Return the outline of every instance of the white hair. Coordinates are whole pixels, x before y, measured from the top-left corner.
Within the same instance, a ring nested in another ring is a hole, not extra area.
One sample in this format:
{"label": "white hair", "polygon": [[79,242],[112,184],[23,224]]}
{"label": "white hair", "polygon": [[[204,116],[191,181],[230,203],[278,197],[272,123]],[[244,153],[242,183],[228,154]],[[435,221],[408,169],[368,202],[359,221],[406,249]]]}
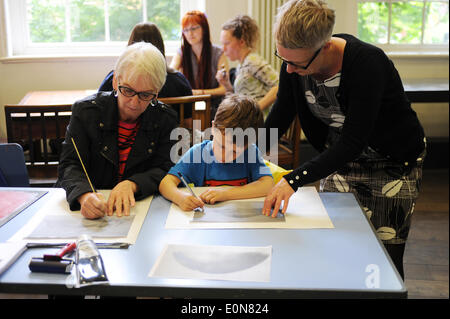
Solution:
{"label": "white hair", "polygon": [[167,71],[166,70],[166,61],[160,50],[150,43],[146,42],[137,42],[127,47],[116,62],[115,71],[116,80],[126,75],[127,77],[124,81],[130,82],[139,78],[143,78],[147,83],[155,88],[159,92],[163,86],[166,80]]}

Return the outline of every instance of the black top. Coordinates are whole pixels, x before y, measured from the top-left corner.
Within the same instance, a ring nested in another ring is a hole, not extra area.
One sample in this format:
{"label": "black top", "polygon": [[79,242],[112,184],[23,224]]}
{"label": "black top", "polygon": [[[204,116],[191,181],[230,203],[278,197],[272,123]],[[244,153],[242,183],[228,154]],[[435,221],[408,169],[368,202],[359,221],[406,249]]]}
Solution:
{"label": "black top", "polygon": [[[417,157],[424,149],[425,145],[423,129],[405,94],[400,77],[392,62],[381,49],[361,41],[350,35],[337,33],[334,37],[344,38],[347,42],[344,51],[341,79],[336,95],[345,118],[342,133],[337,141],[328,148],[324,148],[328,133],[328,126],[312,114],[305,99],[305,90],[301,76],[295,73],[287,74],[285,62],[281,68],[277,98],[265,123],[266,128],[279,128],[279,137],[285,133],[295,115],[299,117],[303,131],[308,140],[320,154],[285,176],[294,190],[304,185],[321,179],[341,168],[347,163],[358,158],[362,151],[368,146],[387,158],[409,165],[414,165]],[[270,143],[268,135],[266,146]]]}
{"label": "black top", "polygon": [[[192,95],[192,90],[191,86],[189,82],[182,73],[178,72],[172,73],[168,72],[166,77],[166,81],[164,85],[161,89],[158,95],[160,97],[172,97],[187,96]],[[98,91],[112,91],[113,87],[112,82],[114,71],[110,71],[101,84]],[[184,118],[192,118],[192,104],[190,103],[184,105]],[[179,104],[175,104],[170,106],[172,107],[179,113]]]}

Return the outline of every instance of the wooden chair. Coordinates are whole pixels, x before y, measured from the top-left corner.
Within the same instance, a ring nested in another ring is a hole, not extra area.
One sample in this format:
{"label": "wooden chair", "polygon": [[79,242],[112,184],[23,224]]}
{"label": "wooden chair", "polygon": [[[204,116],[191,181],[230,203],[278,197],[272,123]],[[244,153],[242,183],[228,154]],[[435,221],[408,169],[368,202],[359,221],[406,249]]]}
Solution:
{"label": "wooden chair", "polygon": [[278,165],[286,169],[294,169],[300,165],[300,158],[299,156],[300,144],[301,126],[298,117],[295,117],[291,125],[286,133],[281,137],[279,141],[278,154]]}
{"label": "wooden chair", "polygon": [[[183,126],[184,120],[184,108],[185,104],[192,104],[192,120],[201,120],[201,127],[202,131],[211,126],[211,95],[207,94],[208,95],[200,95],[184,96],[176,97],[158,98],[158,100],[169,105],[180,104],[179,111],[180,126]],[[196,102],[204,102],[205,106],[203,110],[197,109],[195,108]]]}
{"label": "wooden chair", "polygon": [[19,143],[23,148],[31,186],[51,186],[56,182],[57,176],[57,168],[61,144],[65,135],[66,128],[69,123],[71,112],[71,105],[54,105],[50,106],[34,105],[5,105],[5,114],[7,129],[7,135],[8,143]]}

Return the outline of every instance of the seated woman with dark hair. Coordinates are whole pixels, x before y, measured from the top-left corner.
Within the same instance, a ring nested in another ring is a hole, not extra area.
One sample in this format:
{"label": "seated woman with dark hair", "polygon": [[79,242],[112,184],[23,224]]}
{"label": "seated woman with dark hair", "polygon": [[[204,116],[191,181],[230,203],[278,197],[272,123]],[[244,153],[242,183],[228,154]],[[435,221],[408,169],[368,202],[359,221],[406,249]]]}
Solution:
{"label": "seated woman with dark hair", "polygon": [[[173,69],[166,65],[167,74],[165,83],[158,95],[158,97],[170,97],[187,96],[193,94],[190,83],[183,74]],[[152,44],[160,50],[165,58],[165,51],[164,42],[160,31],[154,23],[146,22],[137,24],[133,29],[129,38],[128,45],[138,42],[147,42]],[[102,82],[98,90],[99,91],[112,91],[113,89],[112,83],[114,72],[114,70],[111,70]],[[184,104],[184,115],[185,121],[182,126],[188,127],[192,126],[192,104]],[[172,106],[179,114],[179,105],[172,105]]]}

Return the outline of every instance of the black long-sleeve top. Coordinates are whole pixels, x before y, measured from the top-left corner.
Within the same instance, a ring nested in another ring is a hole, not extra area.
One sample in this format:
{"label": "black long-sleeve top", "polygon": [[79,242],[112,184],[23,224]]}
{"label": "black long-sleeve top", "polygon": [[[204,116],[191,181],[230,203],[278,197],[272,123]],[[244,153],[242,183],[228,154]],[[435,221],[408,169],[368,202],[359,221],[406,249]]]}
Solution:
{"label": "black long-sleeve top", "polygon": [[[297,168],[284,177],[294,190],[306,184],[314,182],[329,175],[359,157],[362,151],[368,146],[389,159],[413,166],[419,154],[425,149],[425,138],[423,129],[405,94],[399,74],[392,62],[381,49],[361,41],[351,35],[343,34],[332,35],[346,40],[341,73],[341,80],[336,95],[345,118],[340,138],[328,148],[324,148],[328,133],[328,126],[313,115],[307,104],[301,75],[287,73],[285,62],[281,68],[277,98],[265,123],[265,129],[278,128],[279,137],[283,135],[290,125],[294,116],[298,116],[305,136],[312,145],[320,154]],[[270,145],[269,134],[265,145]]]}

